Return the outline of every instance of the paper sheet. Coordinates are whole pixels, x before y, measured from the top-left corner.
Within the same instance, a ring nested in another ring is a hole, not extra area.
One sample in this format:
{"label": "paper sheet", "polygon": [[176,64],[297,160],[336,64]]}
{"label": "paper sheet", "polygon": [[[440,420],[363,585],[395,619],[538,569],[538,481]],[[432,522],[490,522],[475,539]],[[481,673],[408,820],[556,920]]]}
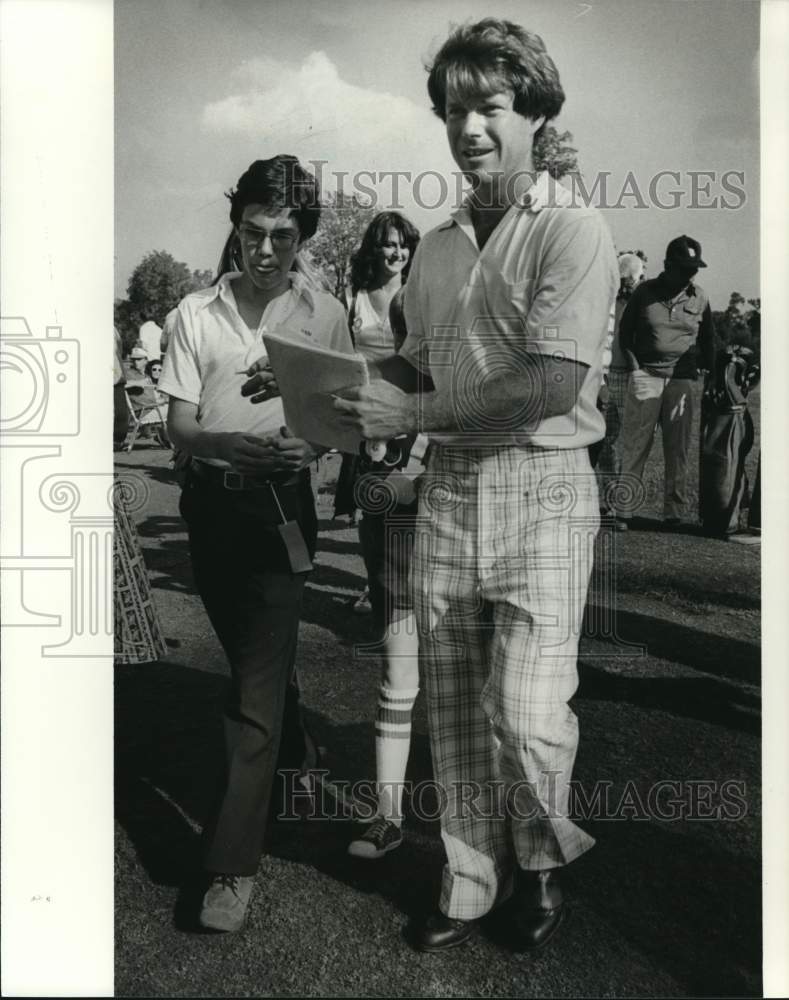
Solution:
{"label": "paper sheet", "polygon": [[286,423],[293,434],[308,441],[344,452],[356,453],[362,440],[358,433],[339,423],[340,413],[334,409],[332,394],[340,389],[369,383],[369,375],[365,358],[358,354],[347,354],[310,344],[298,343],[270,334],[264,334],[263,340],[282,397]]}

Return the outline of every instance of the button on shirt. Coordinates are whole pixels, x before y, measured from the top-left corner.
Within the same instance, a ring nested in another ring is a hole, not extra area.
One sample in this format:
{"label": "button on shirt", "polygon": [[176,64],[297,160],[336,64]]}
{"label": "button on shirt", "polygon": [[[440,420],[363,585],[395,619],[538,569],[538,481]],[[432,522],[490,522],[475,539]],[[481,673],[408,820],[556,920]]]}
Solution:
{"label": "button on shirt", "polygon": [[455,396],[461,433],[431,434],[431,440],[445,444],[501,445],[493,420],[475,407],[475,393],[488,380],[532,371],[529,355],[540,354],[579,362],[588,367],[576,404],[567,414],[545,418],[535,425],[525,398],[523,432],[507,433],[507,444],[556,448],[580,448],[603,438],[605,423],[596,405],[603,369],[603,359],[620,274],[609,230],[598,211],[574,204],[571,193],[543,172],[518,205],[510,207],[480,252],[468,208],[464,205],[445,223],[427,234],[417,249],[406,286],[404,307],[408,336],[400,354],[432,378],[438,392]]}
{"label": "button on shirt", "polygon": [[691,282],[672,299],[664,286],[662,276],[642,282],[636,287],[622,315],[619,331],[619,340],[622,350],[632,352],[641,368],[655,376],[696,379],[698,367],[713,369],[715,342],[714,327],[708,298],[703,289]]}
{"label": "button on shirt", "polygon": [[[178,306],[158,388],[170,396],[198,405],[197,419],[202,429],[211,432],[244,432],[261,436],[276,435],[284,422],[282,399],[278,397],[254,405],[239,393],[245,379],[243,372],[254,362],[267,356],[262,337],[268,332],[351,354],[353,350],[344,309],[332,295],[310,289],[296,272],[291,274],[292,287],[266,305],[257,331],[252,331],[240,316],[231,284],[242,276],[237,271],[223,276],[216,285],[187,295]],[[223,467],[228,464],[216,459],[212,463]]]}

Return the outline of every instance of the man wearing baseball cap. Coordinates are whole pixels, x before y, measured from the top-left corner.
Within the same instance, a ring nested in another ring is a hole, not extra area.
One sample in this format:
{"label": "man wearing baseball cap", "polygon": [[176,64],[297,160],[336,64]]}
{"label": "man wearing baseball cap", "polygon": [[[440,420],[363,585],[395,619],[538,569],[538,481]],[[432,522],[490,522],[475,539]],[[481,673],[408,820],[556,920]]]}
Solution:
{"label": "man wearing baseball cap", "polygon": [[620,516],[627,517],[638,504],[640,491],[636,487],[642,476],[657,424],[661,425],[665,460],[664,522],[671,527],[681,523],[686,504],[687,461],[694,407],[693,385],[701,370],[711,370],[714,362],[715,336],[709,300],[703,289],[693,281],[698,269],[706,267],[700,242],[684,234],[670,241],[666,250],[663,272],[656,278],[644,281],[636,287],[622,315],[619,331],[619,341],[630,371],[624,416],[623,488],[618,497]]}

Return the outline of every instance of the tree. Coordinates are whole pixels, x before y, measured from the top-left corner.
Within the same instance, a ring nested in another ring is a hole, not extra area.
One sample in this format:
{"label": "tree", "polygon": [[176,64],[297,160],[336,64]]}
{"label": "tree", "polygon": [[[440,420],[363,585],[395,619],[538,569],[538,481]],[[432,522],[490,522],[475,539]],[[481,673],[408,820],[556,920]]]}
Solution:
{"label": "tree", "polygon": [[127,299],[116,300],[114,310],[115,324],[121,334],[125,351],[134,345],[140,324],[150,319],[161,326],[167,314],[186,295],[210,284],[214,274],[209,270],[199,270],[191,271],[185,263],[177,261],[166,251],[153,251],[145,256],[133,271],[127,286]]}
{"label": "tree", "polygon": [[374,208],[358,198],[340,193],[330,193],[322,203],[320,224],[317,233],[306,245],[305,251],[308,258],[322,273],[329,282],[335,296],[342,299],[349,277],[350,261],[360,244],[365,231],[376,214]]}
{"label": "tree", "polygon": [[724,345],[740,345],[750,348],[758,356],[760,352],[760,298],[746,299],[737,291],[731,293],[729,303],[725,311],[713,311],[713,318],[718,338]]}
{"label": "tree", "polygon": [[535,170],[547,170],[551,177],[559,179],[569,174],[578,173],[577,149],[572,146],[573,136],[568,130],[559,134],[554,126],[548,125],[543,128],[533,147],[533,162]]}

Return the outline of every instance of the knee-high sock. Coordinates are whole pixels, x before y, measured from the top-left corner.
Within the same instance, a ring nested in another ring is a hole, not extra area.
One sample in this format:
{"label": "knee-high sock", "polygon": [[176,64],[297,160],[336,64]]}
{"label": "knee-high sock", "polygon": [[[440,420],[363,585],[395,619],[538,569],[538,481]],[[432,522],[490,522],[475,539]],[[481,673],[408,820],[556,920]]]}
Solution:
{"label": "knee-high sock", "polygon": [[380,689],[375,725],[376,731],[376,758],[378,793],[378,813],[399,825],[402,821],[402,796],[406,767],[410,750],[412,709],[419,689],[397,689],[382,685]]}

